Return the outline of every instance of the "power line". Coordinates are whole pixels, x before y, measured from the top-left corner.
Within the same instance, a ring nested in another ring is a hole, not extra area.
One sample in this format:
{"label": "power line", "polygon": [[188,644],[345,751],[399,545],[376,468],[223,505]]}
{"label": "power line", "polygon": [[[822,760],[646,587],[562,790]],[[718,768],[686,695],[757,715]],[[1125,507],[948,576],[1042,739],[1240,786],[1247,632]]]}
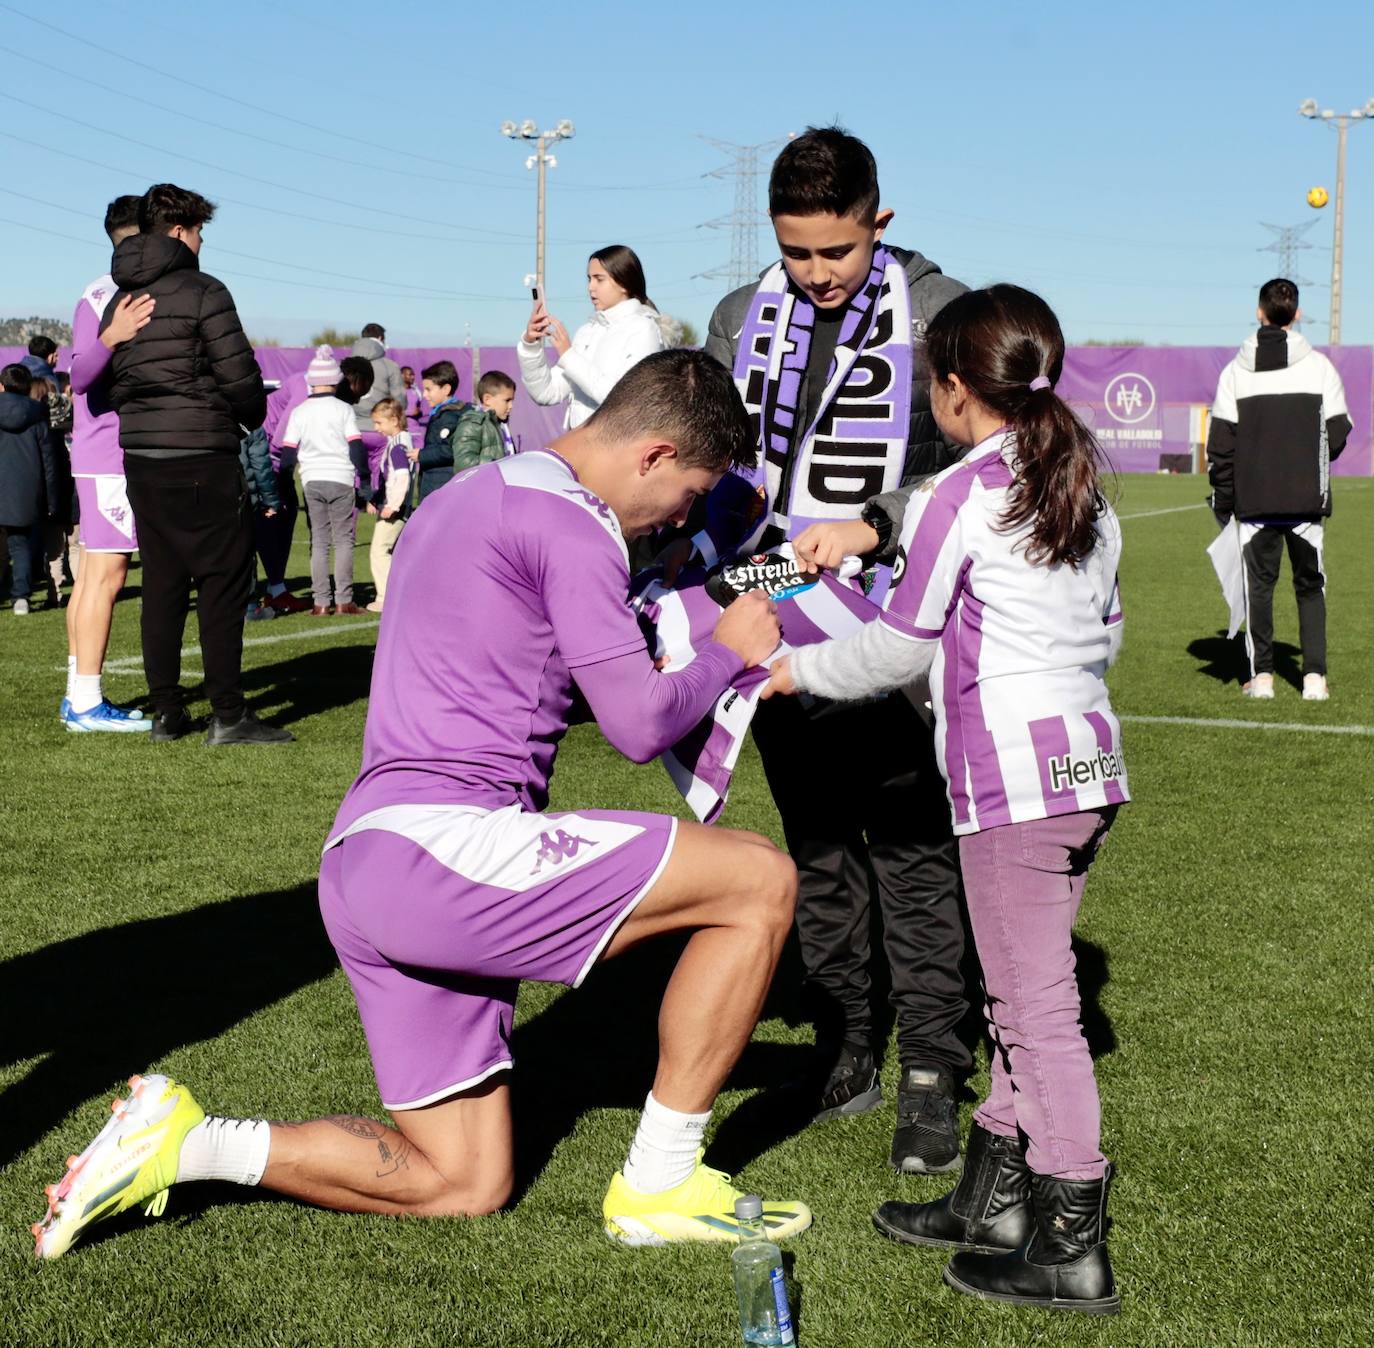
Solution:
{"label": "power line", "polygon": [[751,283],[758,275],[757,229],[763,216],[758,205],[758,179],[764,171],[760,157],[783,143],[781,138],[753,145],[740,145],[701,135],[704,141],[724,154],[728,160],[727,166],[712,171],[707,176],[734,180],[734,203],[731,213],[703,223],[702,228],[729,229],[731,236],[730,263],[699,274],[703,279],[724,279],[732,289]]}
{"label": "power line", "polygon": [[1262,222],[1261,227],[1271,232],[1275,236],[1269,244],[1261,246],[1257,251],[1274,252],[1279,258],[1279,275],[1292,281],[1295,285],[1304,286],[1313,284],[1309,279],[1298,275],[1298,251],[1311,249],[1315,246],[1302,237],[1318,222],[1313,219],[1298,225],[1284,227]]}

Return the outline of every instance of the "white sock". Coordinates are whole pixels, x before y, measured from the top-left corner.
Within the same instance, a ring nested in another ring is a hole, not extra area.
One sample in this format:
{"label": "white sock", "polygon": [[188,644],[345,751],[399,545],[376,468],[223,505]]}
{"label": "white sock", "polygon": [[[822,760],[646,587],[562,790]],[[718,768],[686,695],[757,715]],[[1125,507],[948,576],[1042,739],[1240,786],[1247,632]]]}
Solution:
{"label": "white sock", "polygon": [[198,1180],[221,1180],[251,1186],[259,1185],[268,1160],[271,1126],[266,1120],[241,1120],[208,1116],[187,1133],[179,1155],[176,1183]]}
{"label": "white sock", "polygon": [[66,695],[69,700],[72,693],[72,682],[76,672],[76,657],[70,654],[67,659],[67,676]]}
{"label": "white sock", "polygon": [[72,671],[69,680],[70,691],[68,695],[71,701],[73,711],[80,713],[91,710],[100,704],[103,699],[101,674],[83,675]]}
{"label": "white sock", "polygon": [[711,1111],[695,1114],[678,1112],[661,1105],[650,1092],[623,1171],[625,1178],[632,1188],[643,1193],[663,1192],[685,1181],[693,1171]]}
{"label": "white sock", "polygon": [[267,585],[266,590],[268,596],[272,598],[287,592],[287,586],[282,582],[272,583]]}

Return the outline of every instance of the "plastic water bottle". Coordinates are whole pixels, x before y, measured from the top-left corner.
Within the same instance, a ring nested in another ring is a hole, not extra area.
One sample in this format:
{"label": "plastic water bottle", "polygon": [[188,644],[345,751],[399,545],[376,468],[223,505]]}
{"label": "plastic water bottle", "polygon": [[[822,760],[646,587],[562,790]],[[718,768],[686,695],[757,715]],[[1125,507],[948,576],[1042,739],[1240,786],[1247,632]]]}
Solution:
{"label": "plastic water bottle", "polygon": [[780,1248],[766,1237],[761,1199],[753,1194],[736,1199],[735,1212],[740,1232],[740,1244],[732,1251],[731,1258],[744,1343],[759,1345],[791,1345],[795,1343]]}

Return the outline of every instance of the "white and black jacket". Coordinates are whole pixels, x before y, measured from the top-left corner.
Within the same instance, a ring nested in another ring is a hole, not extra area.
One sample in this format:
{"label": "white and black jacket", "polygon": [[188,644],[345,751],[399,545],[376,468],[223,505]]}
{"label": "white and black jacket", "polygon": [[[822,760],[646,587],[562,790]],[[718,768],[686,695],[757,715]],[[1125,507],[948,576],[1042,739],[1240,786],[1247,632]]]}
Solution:
{"label": "white and black jacket", "polygon": [[1342,381],[1331,362],[1300,333],[1266,325],[1247,340],[1221,374],[1212,411],[1207,443],[1213,509],[1223,518],[1233,514],[1242,519],[1317,519],[1331,514],[1330,465],[1345,447],[1351,428]]}

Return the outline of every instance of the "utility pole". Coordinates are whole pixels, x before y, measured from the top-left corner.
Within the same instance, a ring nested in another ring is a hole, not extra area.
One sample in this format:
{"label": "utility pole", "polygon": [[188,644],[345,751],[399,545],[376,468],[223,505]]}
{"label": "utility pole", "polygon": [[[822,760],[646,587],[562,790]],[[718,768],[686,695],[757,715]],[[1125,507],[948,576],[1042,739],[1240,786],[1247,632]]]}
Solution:
{"label": "utility pole", "polygon": [[732,289],[752,282],[758,275],[757,231],[762,214],[759,209],[757,180],[765,171],[763,157],[785,142],[780,138],[753,145],[740,145],[701,135],[703,140],[723,153],[729,161],[727,165],[709,172],[706,176],[723,179],[733,178],[735,183],[734,204],[731,213],[703,223],[700,227],[731,230],[731,252],[729,264],[698,274],[702,278],[726,280]]}
{"label": "utility pole", "polygon": [[546,170],[558,167],[556,157],[546,152],[549,144],[572,138],[575,133],[573,122],[564,118],[551,130],[540,131],[535,120],[527,119],[518,126],[512,120],[502,123],[500,130],[508,138],[536,142],[535,152],[526,159],[526,168],[537,170],[536,270],[535,275],[540,294],[544,293],[545,273],[546,210]]}
{"label": "utility pole", "polygon": [[1350,122],[1374,118],[1374,98],[1370,98],[1363,107],[1340,115],[1331,109],[1320,109],[1315,99],[1305,99],[1298,109],[1300,116],[1323,121],[1329,126],[1334,125],[1338,135],[1336,191],[1334,208],[1329,345],[1339,345],[1341,329],[1343,225],[1345,169],[1347,135]]}

